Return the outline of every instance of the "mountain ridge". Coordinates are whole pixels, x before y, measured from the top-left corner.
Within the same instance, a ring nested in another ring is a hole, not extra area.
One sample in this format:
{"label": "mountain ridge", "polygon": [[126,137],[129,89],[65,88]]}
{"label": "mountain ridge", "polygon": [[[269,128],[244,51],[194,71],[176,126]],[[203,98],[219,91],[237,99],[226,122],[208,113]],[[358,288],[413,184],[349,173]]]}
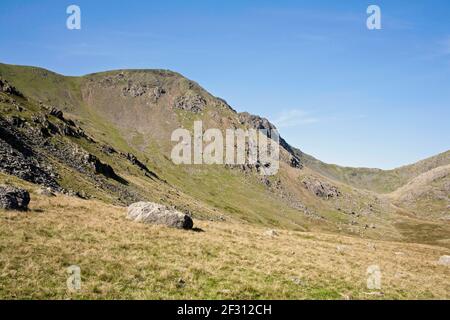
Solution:
{"label": "mountain ridge", "polygon": [[[374,167],[356,167],[344,166],[332,163],[326,163],[302,151],[297,147],[292,146],[282,138],[281,138],[284,142],[285,148],[292,150],[292,152],[304,159],[306,163],[310,164],[317,162],[324,166],[334,167],[359,171],[370,171],[389,172],[398,171],[411,168],[425,162],[429,162],[435,158],[443,158],[441,165],[450,163],[450,150],[444,151],[438,154],[427,157],[420,160],[391,169],[382,169]],[[182,78],[193,83],[203,91],[208,92],[196,82],[187,78],[180,73],[169,69],[123,69],[123,68],[89,73],[78,76],[66,75],[43,68],[25,65],[13,65],[0,63],[0,67],[27,69],[36,70],[45,73],[50,73],[58,77],[73,79],[80,79],[98,76],[105,76],[113,74],[126,72],[135,73],[163,73]],[[239,112],[227,103],[225,99],[211,95],[213,97],[222,101],[226,104],[239,115],[248,115],[248,117],[254,117],[267,123],[266,125],[259,128],[267,128],[276,129],[276,126],[266,118],[244,111]],[[439,165],[431,166],[428,170],[432,169]],[[0,70],[3,74],[5,70]],[[421,171],[422,173],[426,171]]]}
{"label": "mountain ridge", "polygon": [[[15,66],[0,64],[0,76],[23,93],[24,98],[4,93],[0,94],[1,117],[9,134],[19,137],[35,155],[35,166],[46,167],[45,161],[50,161],[59,186],[63,192],[116,204],[126,205],[139,200],[150,200],[163,203],[191,213],[197,218],[219,220],[225,217],[266,225],[283,227],[298,230],[318,229],[372,238],[400,239],[407,240],[411,233],[409,229],[396,228],[396,223],[406,219],[383,193],[389,193],[405,184],[410,180],[434,167],[448,162],[448,152],[393,172],[370,169],[347,168],[325,164],[293,147],[281,138],[280,171],[275,177],[260,176],[258,166],[247,165],[231,168],[220,166],[175,166],[169,158],[171,148],[170,133],[178,127],[191,129],[195,120],[202,120],[205,128],[240,128],[271,129],[276,127],[268,120],[245,112],[237,112],[222,99],[211,95],[197,83],[175,72],[159,69],[106,71],[78,77],[68,77],[40,68]],[[440,223],[433,217],[423,217],[428,224]],[[21,172],[20,168],[2,168],[7,173]],[[4,150],[17,150],[6,142]],[[8,160],[25,163],[21,157]],[[441,234],[429,241],[440,240]]]}

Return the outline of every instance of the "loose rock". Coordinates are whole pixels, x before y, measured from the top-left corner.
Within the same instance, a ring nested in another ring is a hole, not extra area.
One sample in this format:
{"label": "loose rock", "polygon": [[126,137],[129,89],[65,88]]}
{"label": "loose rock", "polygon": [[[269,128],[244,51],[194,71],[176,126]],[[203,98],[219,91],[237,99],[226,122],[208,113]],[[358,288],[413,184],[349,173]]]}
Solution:
{"label": "loose rock", "polygon": [[264,232],[264,235],[270,237],[277,237],[279,235],[277,231],[272,229],[270,230],[266,230],[268,231]]}
{"label": "loose rock", "polygon": [[25,211],[28,209],[28,205],[30,201],[30,196],[28,191],[10,186],[0,185],[0,208],[8,210],[14,210]]}
{"label": "loose rock", "polygon": [[193,222],[192,218],[185,214],[175,210],[167,208],[166,206],[154,203],[148,202],[140,202],[132,204],[128,208],[128,218],[129,218],[135,221],[150,224],[166,225],[166,226],[175,228],[184,229],[192,229],[193,226]]}
{"label": "loose rock", "polygon": [[52,192],[51,188],[42,188],[40,189],[36,192],[40,195],[48,197],[55,197],[56,195]]}

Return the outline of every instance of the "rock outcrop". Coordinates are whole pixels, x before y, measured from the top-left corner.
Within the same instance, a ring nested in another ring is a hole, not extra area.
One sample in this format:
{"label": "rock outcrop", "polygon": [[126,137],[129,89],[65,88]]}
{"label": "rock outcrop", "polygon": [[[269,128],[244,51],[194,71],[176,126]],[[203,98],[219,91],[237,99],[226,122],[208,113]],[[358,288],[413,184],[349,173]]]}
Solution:
{"label": "rock outcrop", "polygon": [[50,164],[45,164],[38,154],[34,151],[30,141],[28,141],[27,137],[17,131],[13,124],[0,117],[0,171],[13,175],[30,182],[50,187],[55,190],[59,190],[59,185],[57,181],[57,176]]}
{"label": "rock outcrop", "polygon": [[327,199],[340,196],[340,192],[336,187],[329,184],[310,177],[309,177],[302,179],[302,182],[306,189],[315,194],[316,196]]}
{"label": "rock outcrop", "polygon": [[[243,112],[238,114],[239,119],[240,123],[248,126],[251,128],[258,130],[266,130],[267,137],[272,138],[272,134],[277,129],[275,125],[271,123],[268,119],[255,115],[253,115],[247,112]],[[302,167],[300,160],[296,154],[295,151],[282,137],[278,136],[279,143],[281,147],[285,149],[290,155],[289,163],[291,167],[297,168],[301,169]]]}
{"label": "rock outcrop", "polygon": [[201,96],[197,94],[187,94],[177,98],[175,102],[175,108],[196,113],[203,111],[207,104],[206,100]]}
{"label": "rock outcrop", "polygon": [[135,221],[150,224],[164,225],[170,227],[181,229],[192,229],[193,225],[193,220],[188,215],[159,204],[148,202],[140,202],[132,204],[128,208],[128,218]]}
{"label": "rock outcrop", "polygon": [[7,81],[0,78],[0,92],[5,92],[3,93],[19,96],[23,96],[18,90],[7,82]]}
{"label": "rock outcrop", "polygon": [[10,186],[0,185],[0,208],[8,210],[14,210],[25,211],[28,209],[28,205],[30,201],[30,196],[28,191]]}

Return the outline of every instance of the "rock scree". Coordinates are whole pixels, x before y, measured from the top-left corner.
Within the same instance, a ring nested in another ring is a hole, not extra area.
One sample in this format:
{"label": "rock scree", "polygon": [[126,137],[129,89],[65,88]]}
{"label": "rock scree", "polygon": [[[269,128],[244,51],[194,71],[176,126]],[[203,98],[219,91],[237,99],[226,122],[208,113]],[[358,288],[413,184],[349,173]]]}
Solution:
{"label": "rock scree", "polygon": [[138,203],[131,204],[128,208],[128,218],[134,221],[141,222],[147,224],[153,224],[164,225],[170,227],[181,229],[192,229],[193,225],[193,219],[188,215],[162,205],[150,202],[136,202]]}
{"label": "rock scree", "polygon": [[28,209],[28,205],[30,201],[30,196],[28,191],[10,186],[0,185],[0,208],[8,210],[14,210],[25,211]]}

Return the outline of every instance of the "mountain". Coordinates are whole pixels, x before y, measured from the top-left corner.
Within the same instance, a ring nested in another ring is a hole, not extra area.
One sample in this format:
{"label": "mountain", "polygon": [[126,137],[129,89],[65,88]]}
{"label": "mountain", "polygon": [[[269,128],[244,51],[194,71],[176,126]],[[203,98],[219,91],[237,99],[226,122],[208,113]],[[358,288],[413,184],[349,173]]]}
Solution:
{"label": "mountain", "polygon": [[[193,129],[195,121],[201,120],[204,128],[275,129],[269,120],[245,112],[238,113],[222,99],[213,96],[195,82],[169,70],[120,70],[97,73],[79,77],[69,77],[39,68],[0,64],[0,184],[10,184],[27,189],[31,192],[30,214],[0,211],[0,269],[0,297],[83,298],[334,298],[368,298],[364,278],[367,267],[375,262],[383,266],[383,281],[389,284],[382,291],[388,298],[448,298],[445,283],[448,273],[445,266],[436,266],[436,260],[450,249],[449,192],[449,151],[409,166],[387,171],[377,169],[347,168],[324,163],[304,153],[280,137],[280,168],[274,176],[260,175],[266,164],[222,165],[175,165],[171,159],[172,133],[177,128]],[[138,201],[152,201],[173,207],[193,216],[197,232],[182,232],[132,223],[125,218],[125,206]],[[70,295],[65,288],[65,268],[71,264],[82,265],[84,291]],[[44,289],[37,293],[29,288],[37,286]],[[48,197],[46,187],[57,196]]]}
{"label": "mountain", "polygon": [[372,168],[359,168],[343,167],[336,165],[323,163],[319,160],[296,149],[295,152],[296,156],[302,160],[302,163],[325,176],[330,178],[353,186],[358,188],[362,188],[380,193],[387,193],[392,192],[404,185],[410,180],[432,169],[445,165],[450,164],[450,150],[410,165],[403,166],[392,170],[384,170]]}
{"label": "mountain", "polygon": [[393,200],[397,205],[406,207],[417,215],[422,216],[429,216],[429,215],[448,220],[449,218],[450,204],[450,165],[443,165],[425,172],[410,180],[403,186],[391,193],[391,196]]}
{"label": "mountain", "polygon": [[[223,132],[228,128],[242,128],[271,129],[276,128],[266,119],[246,113],[238,113],[222,99],[213,96],[196,83],[175,72],[164,70],[120,70],[97,73],[79,77],[67,77],[39,68],[0,64],[0,78],[16,90],[17,94],[2,93],[0,119],[2,123],[4,154],[11,148],[18,151],[15,160],[10,157],[3,162],[3,171],[36,183],[45,184],[62,192],[116,204],[126,205],[141,200],[150,200],[174,206],[199,218],[219,220],[228,216],[252,223],[303,230],[318,229],[377,238],[403,239],[405,235],[392,222],[406,217],[398,214],[399,208],[420,217],[425,218],[411,209],[413,200],[404,201],[404,196],[388,196],[392,191],[417,185],[409,182],[439,167],[450,164],[450,151],[411,165],[387,171],[377,169],[347,168],[323,163],[293,147],[281,138],[281,163],[279,173],[273,176],[261,176],[259,166],[247,165],[233,167],[218,165],[176,165],[169,159],[172,147],[171,134],[177,127],[192,130],[194,121],[201,120],[204,128],[220,128]],[[438,201],[445,203],[437,209],[440,213],[445,212],[447,200],[440,197]],[[13,164],[20,166],[24,164],[30,168],[27,173]],[[429,224],[433,215],[426,215]]]}

